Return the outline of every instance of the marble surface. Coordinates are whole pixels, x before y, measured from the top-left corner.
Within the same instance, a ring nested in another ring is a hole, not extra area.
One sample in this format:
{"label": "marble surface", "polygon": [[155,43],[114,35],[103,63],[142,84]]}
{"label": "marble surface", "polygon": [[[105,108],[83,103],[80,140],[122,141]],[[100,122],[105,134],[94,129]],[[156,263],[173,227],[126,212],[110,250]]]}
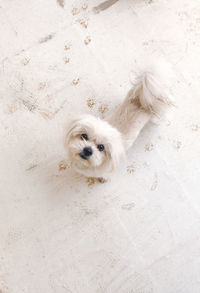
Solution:
{"label": "marble surface", "polygon": [[[0,193],[0,293],[7,293],[144,293],[200,293],[200,81],[200,0],[122,0],[114,1],[86,0],[82,1],[62,0],[0,0]],[[63,132],[72,114],[89,113],[105,118],[122,100],[130,86],[131,69],[147,56],[162,56],[172,63],[176,76],[172,91],[175,104],[158,125],[151,123],[146,127],[111,180],[106,184],[95,183],[74,173],[67,162],[63,142]]]}

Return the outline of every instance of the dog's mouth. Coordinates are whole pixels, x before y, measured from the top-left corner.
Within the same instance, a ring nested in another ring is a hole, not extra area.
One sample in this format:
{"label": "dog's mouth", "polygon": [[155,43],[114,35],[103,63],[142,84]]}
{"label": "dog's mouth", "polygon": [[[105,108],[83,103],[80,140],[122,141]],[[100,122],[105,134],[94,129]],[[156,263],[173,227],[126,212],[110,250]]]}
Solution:
{"label": "dog's mouth", "polygon": [[88,160],[88,156],[87,158],[83,153],[80,153],[79,155],[82,159],[87,160]]}

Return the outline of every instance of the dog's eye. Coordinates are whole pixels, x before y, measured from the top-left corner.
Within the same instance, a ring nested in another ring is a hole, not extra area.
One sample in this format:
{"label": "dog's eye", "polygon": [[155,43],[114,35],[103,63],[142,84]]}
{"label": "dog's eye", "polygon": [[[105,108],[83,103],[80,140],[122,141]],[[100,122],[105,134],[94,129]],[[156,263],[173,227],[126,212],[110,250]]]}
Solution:
{"label": "dog's eye", "polygon": [[81,139],[84,140],[82,139],[87,140],[88,140],[88,135],[86,133],[82,133],[84,134],[81,134]]}
{"label": "dog's eye", "polygon": [[97,147],[99,151],[103,151],[104,149],[104,145],[103,144],[99,144],[98,146],[97,144]]}

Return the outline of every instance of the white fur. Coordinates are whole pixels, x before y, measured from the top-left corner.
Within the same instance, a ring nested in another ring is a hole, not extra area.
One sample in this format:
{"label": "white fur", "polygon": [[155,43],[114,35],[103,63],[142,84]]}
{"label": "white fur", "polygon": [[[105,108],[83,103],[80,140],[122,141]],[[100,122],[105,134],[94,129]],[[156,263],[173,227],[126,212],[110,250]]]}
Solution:
{"label": "white fur", "polygon": [[[124,101],[113,114],[104,120],[88,115],[84,115],[72,121],[67,131],[65,145],[68,152],[68,155],[76,171],[88,177],[105,177],[117,167],[121,157],[122,157],[127,149],[131,147],[140,132],[149,120],[155,115],[161,115],[164,106],[171,104],[168,96],[169,81],[171,77],[171,71],[169,65],[163,61],[154,65],[148,65],[145,69],[137,71],[132,81],[133,85],[129,91]],[[91,147],[93,151],[93,155],[87,160],[81,159],[80,154],[84,147]],[[80,138],[82,133],[87,133],[89,139],[87,141]],[[105,150],[100,152],[97,147],[98,144],[102,144],[105,146]]]}
{"label": "white fur", "polygon": [[[124,150],[123,141],[120,132],[115,128],[105,121],[90,115],[83,115],[72,121],[67,132],[65,144],[68,152],[68,155],[76,171],[88,177],[102,177],[102,174],[106,175],[106,174],[111,172],[115,169],[119,162],[119,160],[123,154]],[[87,160],[83,160],[79,155],[84,147],[91,147],[93,151],[92,157]],[[104,144],[105,150],[101,152],[97,149],[97,144]],[[88,137],[87,141],[80,138],[82,133],[87,133]]]}

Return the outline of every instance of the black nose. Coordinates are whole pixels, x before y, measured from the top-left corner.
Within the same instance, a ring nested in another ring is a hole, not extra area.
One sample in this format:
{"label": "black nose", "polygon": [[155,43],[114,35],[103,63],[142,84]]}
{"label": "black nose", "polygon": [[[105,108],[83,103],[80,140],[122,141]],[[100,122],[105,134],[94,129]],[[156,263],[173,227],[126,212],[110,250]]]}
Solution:
{"label": "black nose", "polygon": [[91,147],[84,147],[81,153],[80,154],[81,158],[85,159],[86,160],[91,156],[93,152]]}
{"label": "black nose", "polygon": [[83,147],[83,152],[84,156],[89,157],[91,156],[93,152],[91,147],[85,147],[84,149]]}

